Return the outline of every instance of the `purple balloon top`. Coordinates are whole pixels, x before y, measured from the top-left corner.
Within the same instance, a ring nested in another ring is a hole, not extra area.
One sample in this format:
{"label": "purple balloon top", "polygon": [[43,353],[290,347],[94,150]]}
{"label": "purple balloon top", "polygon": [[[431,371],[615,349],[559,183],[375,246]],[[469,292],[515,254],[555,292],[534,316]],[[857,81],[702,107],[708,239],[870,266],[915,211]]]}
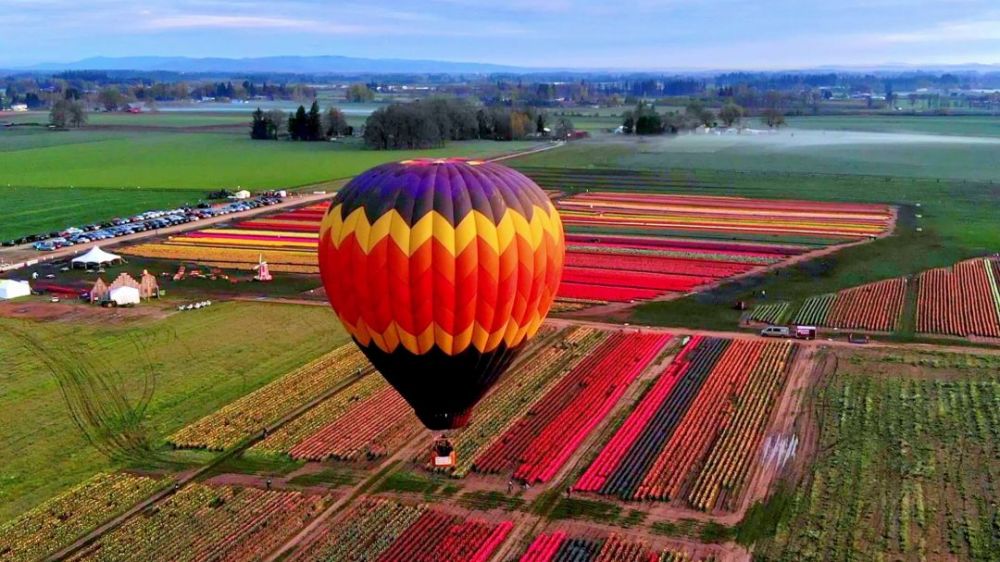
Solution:
{"label": "purple balloon top", "polygon": [[550,203],[546,194],[528,177],[517,171],[497,163],[453,158],[441,159],[416,159],[379,165],[356,177],[338,192],[331,205],[329,213],[340,205],[341,216],[345,218],[358,207],[363,207],[370,223],[394,208],[411,226],[430,211],[436,211],[455,225],[474,209],[499,221],[509,207],[531,221],[534,205],[547,209]]}

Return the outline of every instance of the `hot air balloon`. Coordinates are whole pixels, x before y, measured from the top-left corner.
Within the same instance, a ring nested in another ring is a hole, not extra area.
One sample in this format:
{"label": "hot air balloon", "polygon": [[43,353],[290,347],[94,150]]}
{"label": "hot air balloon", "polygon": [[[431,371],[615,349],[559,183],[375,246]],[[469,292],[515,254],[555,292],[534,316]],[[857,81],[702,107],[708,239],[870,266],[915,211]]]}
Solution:
{"label": "hot air balloon", "polygon": [[356,177],[338,192],[320,226],[319,264],[326,295],[346,330],[379,372],[407,400],[428,430],[446,430],[465,426],[473,407],[497,380],[540,327],[557,293],[564,260],[564,234],[558,213],[546,194],[525,175],[497,163],[457,159],[418,159],[380,165]]}

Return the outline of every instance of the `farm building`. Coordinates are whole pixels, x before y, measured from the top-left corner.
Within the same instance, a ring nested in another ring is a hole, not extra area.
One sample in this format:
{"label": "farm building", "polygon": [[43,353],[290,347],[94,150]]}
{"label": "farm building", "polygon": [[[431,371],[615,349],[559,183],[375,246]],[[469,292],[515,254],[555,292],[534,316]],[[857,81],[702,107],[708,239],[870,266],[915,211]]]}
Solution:
{"label": "farm building", "polygon": [[159,298],[159,290],[158,283],[155,277],[146,270],[143,271],[139,284],[140,297],[147,300],[151,298]]}
{"label": "farm building", "polygon": [[0,280],[0,300],[7,300],[27,296],[31,294],[31,289],[28,281],[19,281],[7,279]]}
{"label": "farm building", "polygon": [[105,299],[109,291],[107,284],[99,277],[89,292],[89,296],[90,302],[97,302]]}

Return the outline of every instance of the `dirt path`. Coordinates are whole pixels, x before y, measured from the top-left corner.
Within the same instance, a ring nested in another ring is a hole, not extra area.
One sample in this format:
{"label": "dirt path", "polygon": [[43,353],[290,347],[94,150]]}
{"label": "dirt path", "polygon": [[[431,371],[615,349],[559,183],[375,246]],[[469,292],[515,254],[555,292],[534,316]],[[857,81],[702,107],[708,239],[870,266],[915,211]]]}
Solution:
{"label": "dirt path", "polygon": [[391,468],[396,464],[403,463],[413,458],[424,448],[431,438],[430,432],[425,430],[418,433],[413,437],[393,455],[387,458],[375,468],[372,475],[344,491],[343,495],[330,505],[304,528],[271,553],[264,562],[273,562],[285,556],[298,548],[309,545],[321,532],[320,527],[329,520],[331,526],[344,507],[370,490],[376,489],[392,472]]}
{"label": "dirt path", "polygon": [[[795,340],[798,344],[808,347],[830,347],[860,349],[889,349],[932,352],[969,353],[980,355],[1000,355],[1000,349],[963,346],[951,346],[935,344],[883,341],[872,340],[867,344],[854,344],[845,340],[829,339],[817,339],[815,340]],[[639,331],[664,332],[680,336],[691,335],[735,339],[757,339],[761,337],[757,334],[746,332],[693,329],[684,327],[654,326],[634,324],[626,326],[619,324],[596,320],[558,317],[545,319],[547,323],[557,326],[582,325],[605,329],[622,329]]]}

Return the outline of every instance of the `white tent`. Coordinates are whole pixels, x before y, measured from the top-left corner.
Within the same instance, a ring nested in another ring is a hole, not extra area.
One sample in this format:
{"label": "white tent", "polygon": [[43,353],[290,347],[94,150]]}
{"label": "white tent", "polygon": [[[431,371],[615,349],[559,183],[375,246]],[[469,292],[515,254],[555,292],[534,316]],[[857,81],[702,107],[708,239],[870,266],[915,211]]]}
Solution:
{"label": "white tent", "polygon": [[140,293],[137,288],[126,286],[122,286],[111,290],[108,294],[107,300],[113,302],[119,306],[139,304],[140,302]]}
{"label": "white tent", "polygon": [[0,300],[5,300],[17,298],[30,295],[31,293],[30,285],[28,281],[17,281],[8,279],[0,280]]}
{"label": "white tent", "polygon": [[239,200],[248,199],[251,197],[251,193],[247,190],[238,190],[233,196],[234,198]]}
{"label": "white tent", "polygon": [[123,259],[119,256],[105,251],[96,246],[83,255],[72,259],[72,263],[73,267],[82,266],[82,267],[99,266],[116,263],[120,263]]}

